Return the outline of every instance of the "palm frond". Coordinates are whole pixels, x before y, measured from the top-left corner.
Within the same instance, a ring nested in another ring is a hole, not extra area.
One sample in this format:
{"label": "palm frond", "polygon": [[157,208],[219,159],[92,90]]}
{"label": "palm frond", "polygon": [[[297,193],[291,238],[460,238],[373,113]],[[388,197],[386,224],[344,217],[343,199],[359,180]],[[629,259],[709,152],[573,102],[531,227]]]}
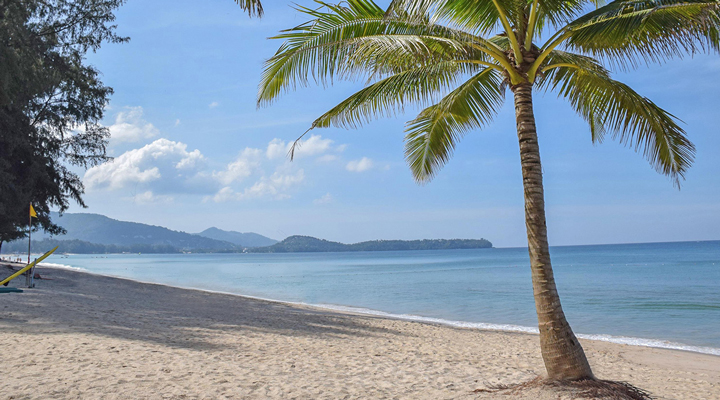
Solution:
{"label": "palm frond", "polygon": [[276,54],[266,62],[258,95],[258,104],[267,104],[285,90],[292,89],[299,85],[307,85],[310,77],[319,82],[330,83],[335,79],[359,78],[365,76],[379,77],[438,61],[456,59],[465,52],[471,55],[477,52],[468,40],[472,40],[472,35],[459,35],[448,28],[385,18],[383,10],[370,0],[348,0],[345,6],[331,5],[319,2],[327,11],[298,7],[299,10],[313,18],[308,22],[274,37],[285,41]]}
{"label": "palm frond", "polygon": [[565,29],[567,33],[567,46],[572,49],[606,59],[622,67],[635,67],[639,61],[656,62],[702,51],[720,51],[720,42],[718,33],[720,29],[720,0],[638,0],[636,1],[615,1],[597,9],[570,23]]}
{"label": "palm frond", "polygon": [[248,12],[249,16],[255,16],[262,17],[264,11],[260,0],[234,0],[239,6]]}
{"label": "palm frond", "polygon": [[607,135],[625,145],[630,146],[641,152],[657,171],[669,176],[678,187],[694,158],[695,149],[678,123],[677,118],[646,98],[637,93],[628,86],[611,78],[607,70],[595,60],[589,57],[555,50],[548,58],[547,74],[538,81],[538,85],[542,88],[558,91],[560,96],[566,98],[580,115],[590,124],[593,142],[601,143]]}
{"label": "palm frond", "polygon": [[451,61],[444,61],[407,70],[381,80],[355,93],[314,121],[310,129],[321,128],[332,126],[344,128],[357,128],[375,118],[393,116],[400,112],[404,111],[404,107],[409,104],[427,105],[431,102],[436,101],[440,94],[454,85],[460,76],[478,70],[479,66],[475,64],[462,64]]}
{"label": "palm frond", "polygon": [[[388,8],[388,15],[397,15],[406,18],[416,18],[425,16],[431,22],[447,21],[457,26],[479,35],[483,35],[488,33],[500,26],[499,13],[492,0],[479,0],[475,1],[457,0],[393,0]],[[507,4],[508,0],[501,3]]]}
{"label": "palm frond", "polygon": [[417,182],[426,182],[431,180],[443,165],[449,160],[455,147],[464,134],[473,129],[481,128],[490,122],[496,114],[504,99],[503,75],[488,67],[474,76],[446,96],[438,103],[425,109],[413,120],[407,123],[405,142],[405,157]]}
{"label": "palm frond", "polygon": [[587,0],[538,0],[537,20],[535,30],[536,34],[549,27],[559,28],[567,24],[571,21],[578,17],[590,2]]}
{"label": "palm frond", "polygon": [[488,39],[488,41],[504,51],[510,51],[511,49],[511,45],[509,39],[504,35],[497,35]]}

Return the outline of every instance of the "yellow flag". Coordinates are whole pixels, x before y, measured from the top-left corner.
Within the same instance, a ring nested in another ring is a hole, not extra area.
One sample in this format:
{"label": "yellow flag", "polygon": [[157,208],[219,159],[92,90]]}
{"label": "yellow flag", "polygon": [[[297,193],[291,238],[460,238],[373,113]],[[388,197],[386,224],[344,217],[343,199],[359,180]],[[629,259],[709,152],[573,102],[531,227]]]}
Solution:
{"label": "yellow flag", "polygon": [[37,218],[37,215],[31,203],[30,205],[30,210],[29,208],[30,216],[30,217],[34,217]]}

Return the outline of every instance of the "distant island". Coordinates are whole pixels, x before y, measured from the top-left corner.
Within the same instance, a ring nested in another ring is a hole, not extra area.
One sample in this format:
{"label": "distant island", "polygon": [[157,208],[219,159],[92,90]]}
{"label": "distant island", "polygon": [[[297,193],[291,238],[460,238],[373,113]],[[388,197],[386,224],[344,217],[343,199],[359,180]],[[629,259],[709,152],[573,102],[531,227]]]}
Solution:
{"label": "distant island", "polygon": [[[140,253],[150,254],[193,253],[241,253],[341,252],[364,251],[434,250],[492,248],[492,243],[485,239],[417,240],[379,240],[348,244],[339,243],[307,236],[291,236],[280,242],[253,232],[226,231],[213,227],[196,234],[176,231],[163,227],[139,223],[116,220],[99,214],[76,213],[66,213],[61,217],[54,213],[53,219],[68,231],[65,235],[52,237],[40,232],[33,234],[32,252],[45,252],[59,245],[59,253],[93,254]],[[3,253],[27,253],[27,238],[2,245]]]}
{"label": "distant island", "polygon": [[492,248],[492,243],[485,239],[453,239],[449,240],[441,239],[412,240],[408,241],[402,240],[382,240],[368,241],[351,244],[346,244],[324,240],[308,236],[302,236],[296,235],[270,246],[245,249],[248,253],[281,253],[304,252],[346,252],[369,251],[390,251],[413,250],[432,250],[465,249]]}

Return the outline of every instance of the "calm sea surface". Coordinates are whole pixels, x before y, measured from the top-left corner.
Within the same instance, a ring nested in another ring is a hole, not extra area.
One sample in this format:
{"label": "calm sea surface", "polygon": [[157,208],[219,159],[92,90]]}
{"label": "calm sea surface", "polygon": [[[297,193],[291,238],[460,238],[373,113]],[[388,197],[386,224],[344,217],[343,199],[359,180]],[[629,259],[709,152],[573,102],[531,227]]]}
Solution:
{"label": "calm sea surface", "polygon": [[[494,249],[339,253],[136,255],[86,255],[52,256],[47,262],[80,268],[90,272],[176,286],[226,292],[291,302],[305,303],[339,309],[350,307],[356,311],[446,323],[461,326],[533,331],[536,324],[527,250],[523,248]],[[551,249],[557,283],[567,317],[576,332],[593,338],[625,343],[685,349],[720,355],[720,241],[557,247]]]}

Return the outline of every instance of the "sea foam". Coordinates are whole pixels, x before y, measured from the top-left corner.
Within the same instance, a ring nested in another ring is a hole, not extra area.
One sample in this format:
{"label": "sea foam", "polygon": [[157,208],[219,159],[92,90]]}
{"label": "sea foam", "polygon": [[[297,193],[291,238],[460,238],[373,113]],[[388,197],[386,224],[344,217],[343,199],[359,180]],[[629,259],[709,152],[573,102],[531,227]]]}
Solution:
{"label": "sea foam", "polygon": [[[539,334],[538,328],[518,325],[483,323],[449,320],[408,314],[396,314],[364,308],[322,304],[294,303],[325,309],[342,312],[398,319],[418,322],[438,324],[461,328],[488,330],[507,332],[515,332],[535,334]],[[590,340],[602,341],[619,344],[686,351],[720,356],[720,348],[696,346],[662,340],[609,335],[603,334],[576,334],[578,338]]]}
{"label": "sea foam", "polygon": [[88,272],[89,271],[84,268],[76,267],[68,265],[55,263],[43,263],[45,262],[38,264],[38,267],[45,267],[61,269],[76,271],[84,272]]}

